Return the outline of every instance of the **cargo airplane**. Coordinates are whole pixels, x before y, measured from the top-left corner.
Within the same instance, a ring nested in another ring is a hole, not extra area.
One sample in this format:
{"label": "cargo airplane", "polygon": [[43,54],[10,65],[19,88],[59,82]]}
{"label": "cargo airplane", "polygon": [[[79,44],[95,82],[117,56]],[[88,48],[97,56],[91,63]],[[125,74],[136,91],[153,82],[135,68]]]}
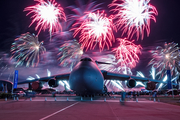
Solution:
{"label": "cargo airplane", "polygon": [[42,83],[47,82],[50,87],[57,87],[59,82],[60,81],[65,80],[69,81],[70,89],[74,91],[76,94],[84,96],[84,95],[88,95],[103,94],[105,90],[104,84],[104,80],[116,80],[123,81],[127,80],[127,86],[128,88],[132,88],[136,86],[136,82],[139,81],[145,83],[147,91],[148,90],[154,90],[156,87],[156,83],[166,83],[167,85],[167,82],[163,82],[159,80],[156,80],[148,78],[144,78],[131,75],[122,74],[110,72],[104,70],[100,70],[97,65],[98,63],[101,64],[108,64],[106,63],[95,61],[92,59],[88,57],[84,57],[86,58],[82,58],[79,63],[75,66],[71,72],[63,74],[54,75],[50,77],[44,77],[39,79],[35,79],[30,81],[25,81],[17,83],[20,84],[29,83],[29,85],[31,85],[33,90],[41,89],[42,87]]}

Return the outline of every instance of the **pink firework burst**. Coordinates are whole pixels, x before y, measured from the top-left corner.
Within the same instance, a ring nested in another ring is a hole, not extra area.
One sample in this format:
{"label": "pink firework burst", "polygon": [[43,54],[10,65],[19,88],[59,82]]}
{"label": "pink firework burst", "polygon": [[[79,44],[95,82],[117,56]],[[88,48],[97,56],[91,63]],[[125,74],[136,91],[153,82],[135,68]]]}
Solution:
{"label": "pink firework burst", "polygon": [[60,23],[59,20],[62,19],[66,21],[66,17],[64,11],[62,7],[61,8],[59,3],[58,5],[55,1],[56,0],[49,0],[46,2],[43,0],[33,0],[38,2],[39,2],[39,3],[33,6],[26,7],[24,10],[25,11],[30,11],[26,14],[28,15],[32,13],[35,14],[30,18],[34,18],[33,19],[30,25],[28,26],[30,26],[35,22],[37,21],[37,26],[36,24],[35,30],[39,29],[37,36],[38,34],[39,36],[39,34],[42,29],[44,30],[48,28],[49,28],[50,36],[51,37],[52,32],[55,32],[61,30],[62,28]]}
{"label": "pink firework burst", "polygon": [[124,39],[118,38],[117,39],[119,42],[120,40],[119,46],[117,48],[113,49],[113,52],[115,52],[116,59],[118,59],[118,63],[120,66],[124,66],[125,65],[131,67],[129,68],[133,68],[137,65],[136,64],[139,60],[138,53],[141,54],[141,49],[143,48],[139,45],[136,45],[132,42],[135,40],[131,41],[128,41],[125,37]]}
{"label": "pink firework burst", "polygon": [[80,33],[80,36],[79,43],[82,43],[82,46],[83,48],[86,47],[86,52],[89,49],[94,49],[97,44],[99,45],[100,51],[103,50],[105,45],[106,45],[109,50],[110,45],[111,47],[112,45],[112,41],[116,40],[114,38],[113,29],[116,30],[116,29],[112,21],[113,17],[112,16],[108,17],[106,15],[104,12],[104,11],[100,13],[98,10],[97,13],[86,13],[88,14],[87,19],[85,19],[81,25],[77,28],[73,28],[72,30],[76,30],[74,32],[74,37],[77,36],[78,33]]}
{"label": "pink firework burst", "polygon": [[128,38],[132,38],[136,33],[137,41],[141,35],[141,39],[145,38],[144,37],[144,30],[146,30],[147,34],[148,37],[150,33],[150,19],[152,19],[155,23],[156,21],[156,19],[154,15],[158,15],[158,13],[155,7],[150,4],[149,5],[150,0],[114,0],[110,5],[109,3],[109,7],[115,7],[115,8],[111,10],[117,14],[115,14],[115,18],[117,21],[115,22],[116,26],[120,29],[121,28],[123,32],[122,35],[127,32]]}

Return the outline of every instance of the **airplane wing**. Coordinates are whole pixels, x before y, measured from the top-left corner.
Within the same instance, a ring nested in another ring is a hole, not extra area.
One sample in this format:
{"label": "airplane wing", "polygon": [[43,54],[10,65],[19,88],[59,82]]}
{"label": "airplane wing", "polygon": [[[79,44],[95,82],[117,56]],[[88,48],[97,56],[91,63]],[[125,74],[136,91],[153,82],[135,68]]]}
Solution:
{"label": "airplane wing", "polygon": [[130,76],[128,75],[115,73],[102,70],[101,71],[103,75],[105,80],[119,80],[124,81],[130,79]]}
{"label": "airplane wing", "polygon": [[[133,79],[137,81],[145,82],[149,82],[150,81],[156,83],[163,83],[167,84],[167,82],[164,82],[160,80],[156,80],[149,78],[144,78],[136,76],[123,74],[110,72],[109,71],[101,70],[101,71],[103,75],[105,80],[118,80],[123,81],[131,79]],[[176,85],[178,84],[172,83],[172,85]]]}
{"label": "airplane wing", "polygon": [[32,82],[39,81],[48,82],[48,80],[53,79],[55,79],[59,81],[64,80],[69,80],[70,73],[64,73],[66,74],[61,74],[55,75],[48,77],[43,77],[39,79],[28,80],[20,82],[17,83],[19,84],[32,83]]}

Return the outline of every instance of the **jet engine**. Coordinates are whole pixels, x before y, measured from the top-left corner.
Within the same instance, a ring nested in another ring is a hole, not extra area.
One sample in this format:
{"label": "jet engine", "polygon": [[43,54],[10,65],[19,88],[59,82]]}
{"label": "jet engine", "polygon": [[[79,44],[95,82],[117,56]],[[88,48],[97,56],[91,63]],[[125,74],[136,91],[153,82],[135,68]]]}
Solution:
{"label": "jet engine", "polygon": [[154,90],[156,88],[156,84],[153,82],[149,82],[147,83],[145,88],[148,90]]}
{"label": "jet engine", "polygon": [[36,82],[32,82],[32,89],[34,90],[38,90],[42,88],[42,83],[38,81],[34,81]]}
{"label": "jet engine", "polygon": [[132,79],[129,79],[127,82],[127,84],[128,88],[132,88],[136,86],[136,80]]}
{"label": "jet engine", "polygon": [[57,87],[58,85],[57,80],[55,79],[51,79],[48,81],[48,85],[51,87]]}

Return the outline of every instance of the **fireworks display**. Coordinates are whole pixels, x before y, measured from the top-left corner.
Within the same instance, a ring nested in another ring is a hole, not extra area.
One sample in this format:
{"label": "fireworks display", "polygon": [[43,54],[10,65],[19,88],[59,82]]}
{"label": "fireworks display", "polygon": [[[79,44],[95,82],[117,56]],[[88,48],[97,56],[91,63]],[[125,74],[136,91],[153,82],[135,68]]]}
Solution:
{"label": "fireworks display", "polygon": [[[2,27],[6,27],[10,31],[3,32],[7,29],[2,29],[1,39],[9,39],[2,42],[3,44],[2,50],[6,50],[4,46],[7,41],[14,40],[12,44],[10,43],[12,50],[2,54],[7,56],[0,56],[0,77],[9,75],[8,80],[13,79],[13,73],[15,69],[20,70],[21,68],[21,75],[26,76],[27,80],[32,80],[36,78],[40,79],[40,76],[46,77],[46,74],[41,75],[42,71],[47,69],[48,77],[57,74],[61,74],[63,69],[67,69],[68,72],[72,71],[73,67],[77,64],[85,53],[89,57],[95,58],[96,57],[94,53],[98,52],[97,60],[95,59],[100,70],[104,70],[116,73],[133,75],[134,70],[135,68],[140,59],[139,57],[142,49],[141,45],[135,45],[134,40],[142,40],[150,35],[150,23],[155,23],[158,12],[154,5],[163,5],[154,0],[151,6],[150,0],[121,0],[103,1],[103,3],[97,0],[96,2],[91,0],[87,1],[79,0],[74,1],[70,0],[60,3],[60,4],[54,0],[34,0],[35,3],[24,7],[22,3],[18,2],[19,6],[14,4],[14,8],[18,6],[20,11],[24,10],[26,16],[30,16],[30,21],[29,27],[34,26],[37,33],[37,35],[28,33],[30,32],[25,33],[27,26],[25,24],[18,24],[27,19],[24,14],[22,17],[19,11],[15,11],[10,22],[6,20],[12,25],[17,29],[11,29],[5,20],[2,21]],[[167,69],[171,70],[172,77],[171,81],[177,82],[180,70],[180,56],[178,44],[171,42],[173,43],[166,43],[162,46],[155,47],[155,50],[151,50],[152,58],[148,64],[152,66],[151,74],[153,79],[156,77],[164,82],[168,81],[166,74]],[[168,26],[168,27],[176,25],[169,14],[177,11],[169,9],[164,12],[162,8],[166,10],[169,4],[164,2],[166,6],[166,8],[161,7],[159,12],[164,14],[158,17],[157,26],[166,26],[167,22],[165,19],[167,19],[173,24]],[[162,39],[162,35],[167,35],[166,37],[176,39],[174,32],[179,31],[171,27],[169,34],[166,31],[158,32],[165,29],[161,27],[161,30],[151,30],[152,32],[156,33],[158,39]],[[124,81],[107,80],[103,82],[111,89],[112,85],[121,90],[128,89]],[[6,15],[12,12],[11,6],[6,3]],[[28,79],[25,71],[24,73],[23,69],[27,69],[29,66],[28,71],[34,72],[33,75],[37,76],[33,78],[31,73],[28,73]],[[39,34],[43,32],[49,32],[50,36],[50,41],[46,41],[47,35]],[[59,81],[59,85],[70,87],[66,81]],[[158,90],[167,85],[165,84],[157,84]],[[38,40],[38,36],[45,41],[46,49],[42,42]],[[137,71],[137,76],[145,77],[142,73]],[[137,81],[137,85],[145,86],[145,85]],[[154,37],[149,36],[151,40],[154,42]],[[138,41],[143,43],[141,44],[145,46],[150,42],[145,43]],[[143,65],[147,64],[147,61],[141,60],[144,62]],[[6,18],[11,18],[11,16],[3,16]],[[51,67],[52,75],[48,69]],[[101,62],[108,63],[112,64],[101,64]],[[15,40],[16,35],[20,35]],[[144,49],[142,53],[147,53]],[[63,6],[67,4],[67,8]],[[18,15],[18,18],[13,17]],[[154,72],[156,68],[157,73]],[[173,33],[170,32],[174,29]],[[138,67],[144,67],[142,66],[137,66]],[[65,14],[66,11],[68,15]]]}
{"label": "fireworks display", "polygon": [[[70,88],[69,83],[65,80],[61,81],[59,81],[58,84],[64,87],[66,85],[68,90],[70,90]],[[41,78],[40,75],[36,74],[35,73],[36,77],[36,78],[31,76],[27,76],[29,77],[25,79],[27,80],[31,80],[40,79]],[[50,77],[51,75],[51,71],[47,69],[47,76]],[[50,86],[46,83],[47,84],[43,84],[43,88],[50,88]],[[56,87],[56,89],[57,89],[57,88]]]}
{"label": "fireworks display", "polygon": [[49,0],[46,2],[43,0],[34,0],[38,2],[39,2],[39,3],[33,6],[30,6],[25,8],[24,11],[29,11],[27,15],[31,14],[31,13],[35,14],[31,17],[33,19],[31,25],[30,23],[30,27],[33,23],[37,22],[37,24],[35,28],[35,30],[39,29],[38,34],[39,36],[39,34],[42,29],[44,30],[48,28],[49,28],[50,36],[51,37],[52,32],[62,30],[61,25],[59,20],[61,19],[66,20],[66,17],[64,11],[62,7],[61,8],[59,3],[58,5],[55,1],[56,0]]}
{"label": "fireworks display", "polygon": [[121,82],[116,80],[107,80],[106,79],[105,84],[108,88],[114,90],[112,91],[116,90],[115,91],[123,90],[124,92],[124,86],[123,85],[121,80]]}
{"label": "fireworks display", "polygon": [[115,23],[117,27],[122,29],[123,32],[122,35],[127,32],[128,38],[132,38],[136,33],[137,41],[141,35],[141,39],[143,39],[144,35],[144,31],[146,30],[147,34],[148,37],[150,33],[150,19],[151,19],[156,22],[155,14],[156,16],[158,13],[155,7],[150,4],[149,5],[150,0],[114,0],[110,5],[109,3],[109,7],[115,7],[115,8],[111,10],[115,13],[115,19],[117,20]]}
{"label": "fireworks display", "polygon": [[68,16],[68,20],[71,21],[75,22],[73,25],[74,27],[81,24],[88,16],[88,13],[92,13],[98,11],[96,10],[100,10],[100,7],[98,7],[102,4],[98,4],[95,2],[90,2],[85,5],[83,4],[81,0],[78,0],[76,1],[78,6],[68,6],[69,9],[75,13],[76,14],[72,14]]}
{"label": "fireworks display", "polygon": [[[111,54],[106,54],[108,55],[102,55],[98,57],[95,58],[99,61],[110,63],[112,64],[98,64],[98,68],[99,66],[100,70],[104,70],[116,73],[127,74],[132,75],[132,73],[131,68],[130,68],[124,64],[123,66],[119,66],[119,64],[121,64],[119,60],[116,59],[115,55]],[[123,90],[123,92],[125,87],[126,89],[125,83],[124,81],[110,80],[105,80],[105,83],[104,83],[109,89],[111,88],[113,90]]]}
{"label": "fireworks display", "polygon": [[[175,82],[177,85],[177,81],[179,77],[180,76],[177,76],[173,78],[172,77],[171,82]],[[158,90],[168,85],[166,84],[160,83],[157,89]],[[167,81],[168,78],[166,74],[165,77],[163,77],[162,81],[164,82],[168,82]]]}
{"label": "fireworks display", "polygon": [[132,75],[132,73],[131,68],[125,65],[125,64],[121,66],[118,64],[123,64],[119,62],[121,61],[119,60],[117,60],[115,56],[116,55],[110,54],[106,54],[108,55],[100,55],[102,56],[95,58],[99,61],[105,62],[110,63],[112,64],[98,64],[98,66],[101,70],[105,70],[117,73],[128,74]]}
{"label": "fireworks display", "polygon": [[19,37],[15,39],[14,44],[13,42],[11,48],[11,52],[12,56],[11,59],[13,58],[17,60],[17,65],[15,66],[22,65],[25,63],[26,63],[26,67],[33,66],[31,67],[37,66],[40,60],[40,55],[44,53],[46,50],[44,46],[43,45],[43,41],[41,42],[38,41],[38,37],[33,34],[31,34],[28,32],[24,34],[23,34]]}
{"label": "fireworks display", "polygon": [[75,40],[68,40],[70,41],[65,41],[65,43],[64,44],[60,46],[58,56],[58,60],[61,66],[62,65],[67,67],[70,66],[71,71],[72,69],[77,62],[79,62],[81,57],[83,53],[83,50],[80,44]]}
{"label": "fireworks display", "polygon": [[120,67],[121,66],[130,66],[128,67],[133,68],[137,65],[136,64],[139,60],[138,54],[141,54],[141,50],[142,48],[140,45],[136,45],[132,42],[134,41],[128,41],[125,37],[124,39],[118,38],[116,39],[120,42],[118,47],[114,49],[113,48],[113,52],[115,52],[116,59],[118,59]]}
{"label": "fireworks display", "polygon": [[114,38],[113,29],[115,29],[114,25],[112,21],[112,16],[108,17],[105,16],[107,15],[103,12],[99,12],[99,11],[96,13],[88,13],[88,16],[80,26],[81,27],[75,28],[73,28],[74,32],[74,37],[77,36],[78,33],[80,33],[80,36],[79,43],[82,43],[82,47],[85,48],[86,46],[86,52],[89,49],[94,49],[97,44],[99,45],[100,52],[102,49],[103,51],[105,44],[109,50],[110,45],[111,47],[112,45],[112,41],[114,41]]}
{"label": "fireworks display", "polygon": [[[153,67],[151,67],[150,76],[153,78],[151,79],[156,79],[157,74],[156,73],[156,69]],[[156,86],[157,84],[157,90],[159,90],[167,85],[167,84],[160,83],[158,84],[157,82]],[[145,76],[142,72],[138,71],[137,72],[136,76],[143,77],[144,79]],[[159,81],[166,82],[167,82],[167,75],[165,75],[160,79],[163,79]],[[172,78],[171,81],[177,83],[178,76],[176,76]],[[144,86],[146,86],[141,82],[137,82],[137,84]]]}
{"label": "fireworks display", "polygon": [[[156,68],[152,67],[150,73],[150,77],[151,75],[152,79],[155,79],[156,75],[155,73],[155,69]],[[138,76],[144,78],[145,78],[145,76],[142,72],[138,71],[137,72],[136,76]],[[141,82],[137,82],[136,86],[139,85],[146,87],[145,86],[142,82]]]}
{"label": "fireworks display", "polygon": [[170,69],[171,70],[171,74],[175,76],[177,75],[180,70],[179,64],[180,58],[180,54],[179,47],[176,46],[179,45],[173,42],[169,43],[165,43],[163,47],[161,46],[156,47],[156,49],[155,50],[151,50],[152,56],[153,57],[149,63],[149,65],[151,65],[159,70],[160,71],[156,74],[161,76],[158,77],[163,77],[166,72],[167,69]]}

